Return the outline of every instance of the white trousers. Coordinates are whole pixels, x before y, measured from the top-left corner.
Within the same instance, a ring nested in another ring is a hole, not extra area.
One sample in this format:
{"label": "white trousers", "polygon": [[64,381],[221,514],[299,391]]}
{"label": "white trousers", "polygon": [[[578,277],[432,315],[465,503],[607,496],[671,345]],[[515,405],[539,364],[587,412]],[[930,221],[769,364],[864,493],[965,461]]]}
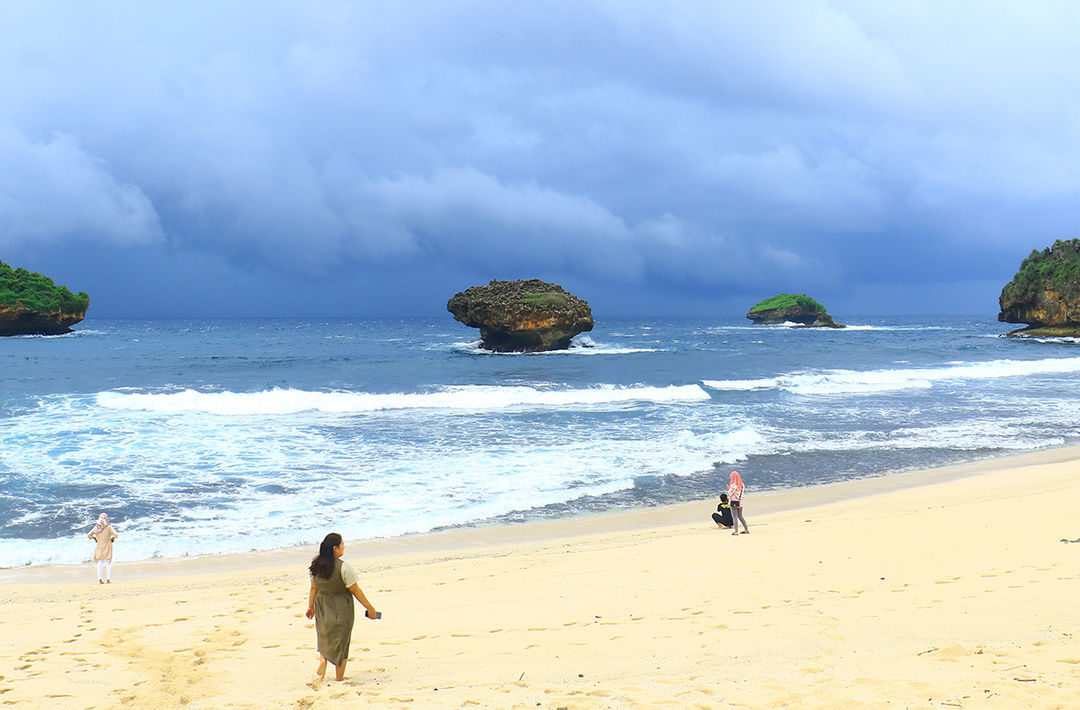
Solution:
{"label": "white trousers", "polygon": [[[110,580],[111,576],[112,560],[101,559],[97,561],[97,575],[99,580]],[[103,570],[105,574],[103,576]]]}

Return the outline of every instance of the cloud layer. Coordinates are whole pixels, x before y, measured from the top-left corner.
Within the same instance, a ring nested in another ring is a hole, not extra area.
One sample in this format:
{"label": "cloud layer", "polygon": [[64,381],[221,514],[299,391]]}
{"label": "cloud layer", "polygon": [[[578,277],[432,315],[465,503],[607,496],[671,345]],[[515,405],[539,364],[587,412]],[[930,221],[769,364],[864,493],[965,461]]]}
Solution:
{"label": "cloud layer", "polygon": [[619,1],[516,3],[460,2],[359,3],[230,3],[220,7],[149,3],[36,3],[4,8],[0,24],[0,249],[47,268],[50,254],[75,247],[90,255],[152,249],[179,268],[208,258],[271,288],[278,278],[319,288],[381,273],[484,278],[539,274],[596,289],[648,289],[674,298],[688,291],[723,297],[808,288],[842,297],[934,282],[1004,283],[1024,253],[1074,234],[1080,211],[1080,102],[1074,37],[1080,10],[1071,2],[1044,5],[833,2],[700,3]]}

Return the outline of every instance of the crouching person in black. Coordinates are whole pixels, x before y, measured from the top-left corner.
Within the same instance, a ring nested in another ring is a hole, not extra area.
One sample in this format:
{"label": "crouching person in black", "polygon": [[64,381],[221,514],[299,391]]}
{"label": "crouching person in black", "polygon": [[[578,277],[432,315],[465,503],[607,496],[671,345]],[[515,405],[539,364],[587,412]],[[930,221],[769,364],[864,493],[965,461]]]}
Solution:
{"label": "crouching person in black", "polygon": [[724,529],[730,529],[733,525],[733,521],[730,502],[726,493],[720,495],[721,502],[717,507],[717,512],[710,515],[719,528]]}

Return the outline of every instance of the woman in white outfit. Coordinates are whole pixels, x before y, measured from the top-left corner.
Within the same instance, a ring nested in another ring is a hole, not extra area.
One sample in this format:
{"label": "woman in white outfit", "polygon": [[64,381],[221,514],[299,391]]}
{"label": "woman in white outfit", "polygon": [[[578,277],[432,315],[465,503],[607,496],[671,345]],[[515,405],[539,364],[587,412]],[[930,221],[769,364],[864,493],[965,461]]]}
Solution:
{"label": "woman in white outfit", "polygon": [[94,527],[88,535],[89,539],[95,540],[96,546],[93,556],[94,560],[97,564],[97,574],[99,584],[111,584],[111,571],[113,555],[113,543],[117,537],[117,533],[110,523],[107,514],[101,513]]}

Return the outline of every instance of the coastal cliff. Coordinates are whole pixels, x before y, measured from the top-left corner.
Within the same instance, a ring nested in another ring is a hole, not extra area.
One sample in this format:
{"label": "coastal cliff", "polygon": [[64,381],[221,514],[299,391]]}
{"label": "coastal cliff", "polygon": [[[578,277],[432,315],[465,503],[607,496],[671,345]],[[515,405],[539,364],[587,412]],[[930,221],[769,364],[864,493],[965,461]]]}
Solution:
{"label": "coastal cliff", "polygon": [[796,327],[811,327],[844,328],[844,325],[836,323],[822,304],[803,294],[792,294],[784,293],[764,300],[752,307],[746,316],[756,324],[773,325],[791,323]]}
{"label": "coastal cliff", "polygon": [[54,284],[51,279],[38,273],[21,268],[15,269],[0,260],[0,336],[23,335],[55,335],[71,332],[71,326],[83,320],[89,305],[89,296],[85,293],[75,294],[65,287]]}
{"label": "coastal cliff", "polygon": [[1017,273],[1003,289],[999,298],[1000,311],[997,319],[1002,322],[1026,324],[1025,328],[1009,332],[1008,336],[1080,336],[1080,239],[1056,240],[1053,245],[1042,250],[1034,250],[1023,260]]}
{"label": "coastal cliff", "polygon": [[588,302],[565,291],[561,286],[536,279],[531,280],[503,281],[492,280],[487,286],[474,286],[453,296],[447,303],[447,308],[458,321],[480,330],[482,348],[498,352],[539,352],[569,348],[571,338],[580,333],[592,330],[594,322]]}

